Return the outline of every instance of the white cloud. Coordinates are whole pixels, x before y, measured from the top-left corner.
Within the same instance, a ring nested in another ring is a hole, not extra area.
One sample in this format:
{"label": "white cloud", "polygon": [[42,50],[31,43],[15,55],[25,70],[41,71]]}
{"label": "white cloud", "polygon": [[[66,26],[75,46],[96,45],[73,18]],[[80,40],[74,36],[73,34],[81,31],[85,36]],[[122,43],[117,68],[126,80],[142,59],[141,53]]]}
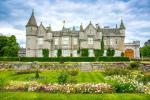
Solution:
{"label": "white cloud", "polygon": [[[7,34],[11,32],[11,33],[16,35],[19,42],[24,40],[23,44],[25,41],[25,25],[27,22],[30,16],[32,8],[34,8],[35,12],[35,16],[39,25],[40,24],[41,20],[46,27],[50,24],[51,24],[53,30],[59,30],[61,29],[63,24],[62,21],[66,19],[66,27],[79,26],[82,21],[84,28],[88,24],[90,20],[95,24],[99,23],[101,25],[106,26],[110,25],[109,26],[115,27],[115,24],[120,24],[120,20],[122,16],[123,19],[127,29],[126,30],[126,41],[134,40],[135,39],[139,39],[143,45],[147,38],[148,37],[150,37],[149,32],[142,33],[148,36],[145,38],[144,35],[141,38],[141,31],[145,28],[150,28],[150,20],[145,20],[146,17],[150,15],[149,13],[143,13],[141,17],[138,12],[137,14],[135,10],[139,11],[144,9],[142,8],[138,9],[131,5],[137,3],[137,0],[131,0],[128,2],[123,2],[119,0],[108,0],[104,1],[98,0],[99,1],[93,3],[73,2],[69,0],[57,0],[53,2],[49,2],[48,0],[41,1],[43,0],[23,0],[18,2],[24,6],[28,7],[28,9],[19,9],[14,7],[11,3],[12,1],[9,1],[10,3],[8,3],[11,10],[11,16],[16,17],[16,19],[11,22],[7,25],[6,26],[0,23],[0,26],[4,26],[5,27],[0,27],[0,32],[5,33]],[[24,27],[24,29],[18,29],[11,26],[17,26]],[[142,0],[141,3],[145,4],[146,3]],[[9,26],[11,27],[6,27]],[[139,35],[134,35],[137,34]],[[22,41],[21,44],[22,46]]]}

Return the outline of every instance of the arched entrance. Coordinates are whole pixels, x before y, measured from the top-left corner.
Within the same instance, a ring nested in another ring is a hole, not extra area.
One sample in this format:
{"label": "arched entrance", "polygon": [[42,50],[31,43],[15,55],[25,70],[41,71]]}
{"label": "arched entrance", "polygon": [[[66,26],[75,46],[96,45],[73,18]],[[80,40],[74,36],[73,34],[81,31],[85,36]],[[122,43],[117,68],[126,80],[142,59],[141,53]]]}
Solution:
{"label": "arched entrance", "polygon": [[131,49],[126,49],[125,52],[125,57],[134,58],[134,51]]}

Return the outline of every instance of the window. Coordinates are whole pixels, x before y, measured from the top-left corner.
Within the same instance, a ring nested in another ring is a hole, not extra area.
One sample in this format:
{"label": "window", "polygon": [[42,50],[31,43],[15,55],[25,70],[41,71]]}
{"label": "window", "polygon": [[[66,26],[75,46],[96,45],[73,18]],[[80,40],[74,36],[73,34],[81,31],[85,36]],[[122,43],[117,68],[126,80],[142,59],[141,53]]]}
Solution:
{"label": "window", "polygon": [[54,45],[58,45],[59,43],[58,42],[58,38],[55,38],[54,41]]}
{"label": "window", "polygon": [[73,57],[77,57],[78,55],[77,54],[77,50],[74,50],[72,51]]}
{"label": "window", "polygon": [[89,57],[93,57],[94,55],[94,53],[92,49],[90,49],[89,51],[88,49],[89,55]]}
{"label": "window", "polygon": [[67,37],[63,37],[62,39],[62,43],[65,45],[69,44],[69,38]]}
{"label": "window", "polygon": [[88,44],[93,44],[93,38],[88,38]]}
{"label": "window", "polygon": [[115,43],[118,44],[118,40],[116,39]]}
{"label": "window", "polygon": [[31,44],[30,43],[30,39],[27,39],[27,45]]}
{"label": "window", "polygon": [[107,42],[105,38],[104,41],[104,45],[107,45]]}
{"label": "window", "polygon": [[70,50],[62,50],[62,53],[63,57],[70,56]]}
{"label": "window", "polygon": [[37,53],[38,51],[38,57],[42,57],[42,50],[38,50]]}
{"label": "window", "polygon": [[78,43],[77,38],[74,38],[73,40],[73,44],[76,45],[77,45],[77,41]]}
{"label": "window", "polygon": [[54,50],[53,53],[53,57],[57,57],[57,50]]}
{"label": "window", "polygon": [[110,45],[113,45],[113,39],[110,39]]}
{"label": "window", "polygon": [[38,44],[41,45],[43,44],[43,38],[39,38],[38,40]]}

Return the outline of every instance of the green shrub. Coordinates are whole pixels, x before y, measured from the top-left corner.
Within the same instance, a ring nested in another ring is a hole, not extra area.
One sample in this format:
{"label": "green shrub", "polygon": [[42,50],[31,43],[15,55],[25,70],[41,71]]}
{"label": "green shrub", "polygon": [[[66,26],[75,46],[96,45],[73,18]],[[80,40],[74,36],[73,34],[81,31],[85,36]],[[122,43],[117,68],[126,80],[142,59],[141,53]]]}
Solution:
{"label": "green shrub", "polygon": [[105,68],[105,69],[103,73],[104,73],[104,74],[109,76],[112,75],[129,75],[130,73],[131,72],[127,69],[119,68],[120,67],[116,67],[110,68],[112,67],[109,67]]}
{"label": "green shrub", "polygon": [[0,57],[0,61],[19,61],[19,57]]}
{"label": "green shrub", "polygon": [[129,66],[129,69],[138,69],[140,66],[140,62],[134,61],[135,62],[131,62]]}
{"label": "green shrub", "polygon": [[99,57],[103,55],[103,51],[99,49],[94,49],[94,53],[95,57]]}
{"label": "green shrub", "polygon": [[99,61],[103,61],[107,62],[108,60],[108,62],[115,61],[129,61],[129,58],[127,57],[97,57],[99,58],[93,57],[18,57],[12,58],[14,57],[2,58],[4,57],[0,58],[0,61],[16,61],[31,62],[37,61],[42,62],[94,62],[98,60]]}
{"label": "green shrub", "polygon": [[88,49],[81,49],[81,56],[84,57],[88,57],[89,53],[88,55]]}
{"label": "green shrub", "polygon": [[72,76],[77,76],[79,72],[79,70],[77,69],[70,69],[72,70],[68,70],[68,73]]}
{"label": "green shrub", "polygon": [[107,52],[107,56],[114,56],[115,52],[115,50],[113,49],[108,48]]}
{"label": "green shrub", "polygon": [[62,51],[63,50],[59,49],[58,48],[57,57],[61,57],[62,55]]}
{"label": "green shrub", "polygon": [[39,73],[38,68],[35,72],[35,78],[39,78]]}
{"label": "green shrub", "polygon": [[68,74],[65,72],[61,72],[58,77],[58,83],[61,84],[65,84],[66,83],[68,78]]}
{"label": "green shrub", "polygon": [[128,57],[99,57],[99,61],[103,61],[108,62],[106,61],[111,62],[116,61],[114,62],[119,61],[130,61]]}
{"label": "green shrub", "polygon": [[77,84],[78,81],[77,81],[76,77],[71,77],[68,82],[68,83]]}
{"label": "green shrub", "polygon": [[42,51],[43,57],[49,57],[49,50],[47,49],[43,49]]}

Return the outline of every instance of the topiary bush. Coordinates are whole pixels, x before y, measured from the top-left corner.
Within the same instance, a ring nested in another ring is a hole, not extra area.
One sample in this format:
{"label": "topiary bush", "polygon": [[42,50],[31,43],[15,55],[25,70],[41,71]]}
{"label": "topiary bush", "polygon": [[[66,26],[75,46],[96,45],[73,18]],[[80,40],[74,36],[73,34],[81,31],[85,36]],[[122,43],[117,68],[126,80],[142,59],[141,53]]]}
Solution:
{"label": "topiary bush", "polygon": [[70,69],[72,70],[68,70],[68,74],[70,74],[72,76],[77,76],[79,72],[79,70],[77,69]]}
{"label": "topiary bush", "polygon": [[42,51],[43,57],[49,57],[49,50],[47,49],[43,49]]}
{"label": "topiary bush", "polygon": [[128,68],[131,69],[138,69],[140,66],[140,62],[136,61],[132,62],[131,62]]}
{"label": "topiary bush", "polygon": [[108,48],[107,51],[107,56],[109,56],[113,57],[115,53],[115,50],[113,49]]}
{"label": "topiary bush", "polygon": [[89,53],[88,54],[88,49],[81,49],[81,56],[84,57],[88,57]]}
{"label": "topiary bush", "polygon": [[58,82],[59,84],[63,84],[67,83],[68,75],[66,72],[61,72],[58,77]]}

